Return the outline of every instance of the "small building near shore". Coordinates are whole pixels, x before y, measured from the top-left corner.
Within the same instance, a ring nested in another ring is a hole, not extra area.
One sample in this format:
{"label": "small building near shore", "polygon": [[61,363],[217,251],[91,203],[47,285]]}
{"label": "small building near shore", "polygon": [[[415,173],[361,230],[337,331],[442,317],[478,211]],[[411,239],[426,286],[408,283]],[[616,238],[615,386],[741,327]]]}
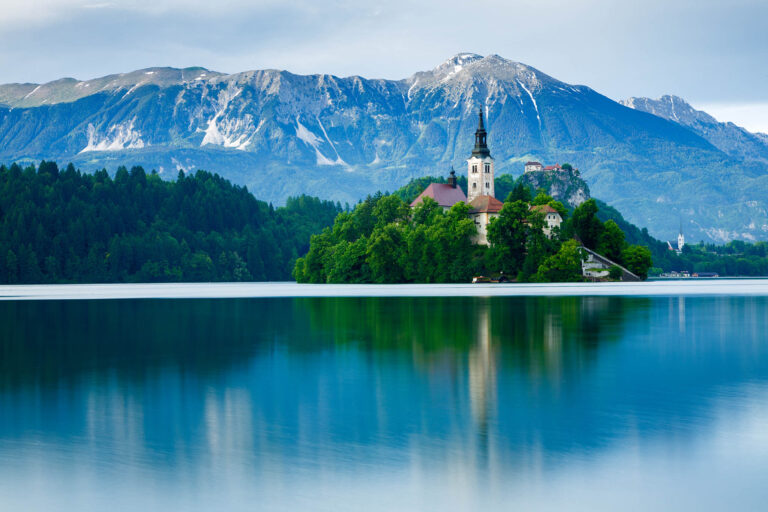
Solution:
{"label": "small building near shore", "polygon": [[621,281],[641,281],[641,278],[622,266],[586,247],[582,246],[581,249],[587,258],[582,262],[582,275],[588,279],[595,280],[609,278],[610,268],[614,266],[620,268],[622,272]]}

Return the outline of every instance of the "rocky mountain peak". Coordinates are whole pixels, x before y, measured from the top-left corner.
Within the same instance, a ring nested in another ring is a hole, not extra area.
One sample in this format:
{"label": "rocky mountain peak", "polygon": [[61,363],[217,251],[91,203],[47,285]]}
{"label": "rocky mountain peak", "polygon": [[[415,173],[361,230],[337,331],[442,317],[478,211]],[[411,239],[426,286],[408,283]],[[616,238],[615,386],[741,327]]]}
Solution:
{"label": "rocky mountain peak", "polygon": [[696,123],[717,123],[716,119],[704,112],[697,110],[682,98],[674,95],[664,95],[657,99],[653,99],[645,97],[633,97],[619,101],[624,106],[649,113],[687,126],[691,126]]}
{"label": "rocky mountain peak", "polygon": [[502,82],[512,83],[521,82],[527,86],[537,88],[546,82],[559,82],[551,77],[528,65],[503,58],[495,54],[484,56],[471,53],[459,53],[433,69],[428,71],[418,72],[405,81],[410,85],[417,83],[423,86],[440,86],[446,84],[481,82],[485,83]]}
{"label": "rocky mountain peak", "polygon": [[705,112],[697,110],[683,99],[673,95],[665,95],[658,99],[632,97],[620,102],[624,106],[637,110],[649,113],[692,129],[726,154],[741,160],[768,163],[768,136],[753,133],[732,123],[724,123],[719,121]]}
{"label": "rocky mountain peak", "polygon": [[152,67],[125,73],[114,74],[84,81],[71,78],[64,78],[42,84],[16,84],[0,85],[0,103],[16,108],[24,108],[68,102],[72,102],[88,96],[102,92],[110,92],[122,90],[131,91],[144,85],[153,85],[164,87],[203,80],[207,80],[222,76],[223,74],[200,67],[180,68],[162,67]]}

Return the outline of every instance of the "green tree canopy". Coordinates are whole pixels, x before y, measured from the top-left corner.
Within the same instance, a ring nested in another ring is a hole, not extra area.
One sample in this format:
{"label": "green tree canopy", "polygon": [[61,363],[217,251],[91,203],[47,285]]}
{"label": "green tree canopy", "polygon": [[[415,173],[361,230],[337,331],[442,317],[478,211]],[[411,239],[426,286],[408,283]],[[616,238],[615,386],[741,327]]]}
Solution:
{"label": "green tree canopy", "polygon": [[574,211],[572,217],[572,224],[574,233],[585,246],[591,249],[596,250],[604,229],[603,224],[597,217],[598,208],[594,199],[589,199],[577,207]]}
{"label": "green tree canopy", "polygon": [[584,280],[582,273],[582,263],[585,258],[583,252],[578,242],[574,240],[570,240],[563,243],[557,253],[545,259],[532,279],[537,282],[579,282]]}
{"label": "green tree canopy", "polygon": [[646,247],[636,245],[632,245],[623,250],[622,258],[625,264],[626,268],[638,276],[642,279],[646,279],[648,275],[648,271],[652,264],[652,258],[650,250]]}

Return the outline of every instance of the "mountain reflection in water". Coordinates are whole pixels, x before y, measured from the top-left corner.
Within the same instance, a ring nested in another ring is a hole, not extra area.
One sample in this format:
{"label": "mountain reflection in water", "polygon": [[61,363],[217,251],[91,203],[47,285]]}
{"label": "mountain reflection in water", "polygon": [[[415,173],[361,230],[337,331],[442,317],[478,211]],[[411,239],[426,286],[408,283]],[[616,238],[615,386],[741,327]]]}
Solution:
{"label": "mountain reflection in water", "polygon": [[[665,508],[662,496],[705,508],[734,501],[733,492],[713,484],[739,478],[739,502],[746,507],[767,497],[762,485],[753,489],[738,464],[725,465],[717,444],[727,440],[728,454],[751,453],[753,471],[768,471],[765,440],[753,433],[768,415],[768,299],[759,297],[637,298],[600,297],[530,298],[446,298],[335,298],[1,302],[0,313],[0,509],[101,509],[113,499],[125,500],[125,508],[252,509],[255,502],[267,509],[392,509],[457,509],[514,503],[535,508],[570,506],[561,493],[578,492],[585,508],[626,508],[628,498],[637,499],[638,508]],[[677,496],[677,485],[686,473],[703,492]],[[731,467],[711,474],[701,470],[714,467]]]}

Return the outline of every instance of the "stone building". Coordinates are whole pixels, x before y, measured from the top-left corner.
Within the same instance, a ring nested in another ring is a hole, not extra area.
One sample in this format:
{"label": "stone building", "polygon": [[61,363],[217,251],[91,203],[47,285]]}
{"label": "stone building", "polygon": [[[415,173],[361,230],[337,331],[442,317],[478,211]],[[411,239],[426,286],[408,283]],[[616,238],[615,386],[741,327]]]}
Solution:
{"label": "stone building", "polygon": [[585,258],[582,262],[582,275],[589,280],[600,280],[609,277],[611,267],[618,267],[621,271],[621,281],[641,281],[640,277],[630,271],[624,267],[614,262],[602,255],[582,245],[581,250],[583,251]]}
{"label": "stone building", "polygon": [[474,199],[484,195],[495,197],[494,180],[494,160],[491,156],[487,143],[487,133],[484,127],[483,113],[480,110],[478,127],[475,134],[475,144],[470,157],[467,161],[468,169],[468,184],[467,197],[470,205]]}
{"label": "stone building", "polygon": [[548,205],[533,205],[530,210],[539,212],[543,215],[545,224],[543,228],[543,232],[548,238],[552,238],[552,229],[560,227],[563,221],[562,217],[558,211]]}
{"label": "stone building", "polygon": [[534,161],[530,161],[525,164],[524,168],[524,172],[526,173],[530,172],[541,171],[543,170],[543,166],[540,162]]}
{"label": "stone building", "polygon": [[491,219],[498,216],[504,204],[494,197],[489,195],[479,196],[469,203],[470,209],[469,216],[474,222],[477,229],[477,233],[473,238],[473,243],[478,244],[489,245],[487,237],[487,227]]}

